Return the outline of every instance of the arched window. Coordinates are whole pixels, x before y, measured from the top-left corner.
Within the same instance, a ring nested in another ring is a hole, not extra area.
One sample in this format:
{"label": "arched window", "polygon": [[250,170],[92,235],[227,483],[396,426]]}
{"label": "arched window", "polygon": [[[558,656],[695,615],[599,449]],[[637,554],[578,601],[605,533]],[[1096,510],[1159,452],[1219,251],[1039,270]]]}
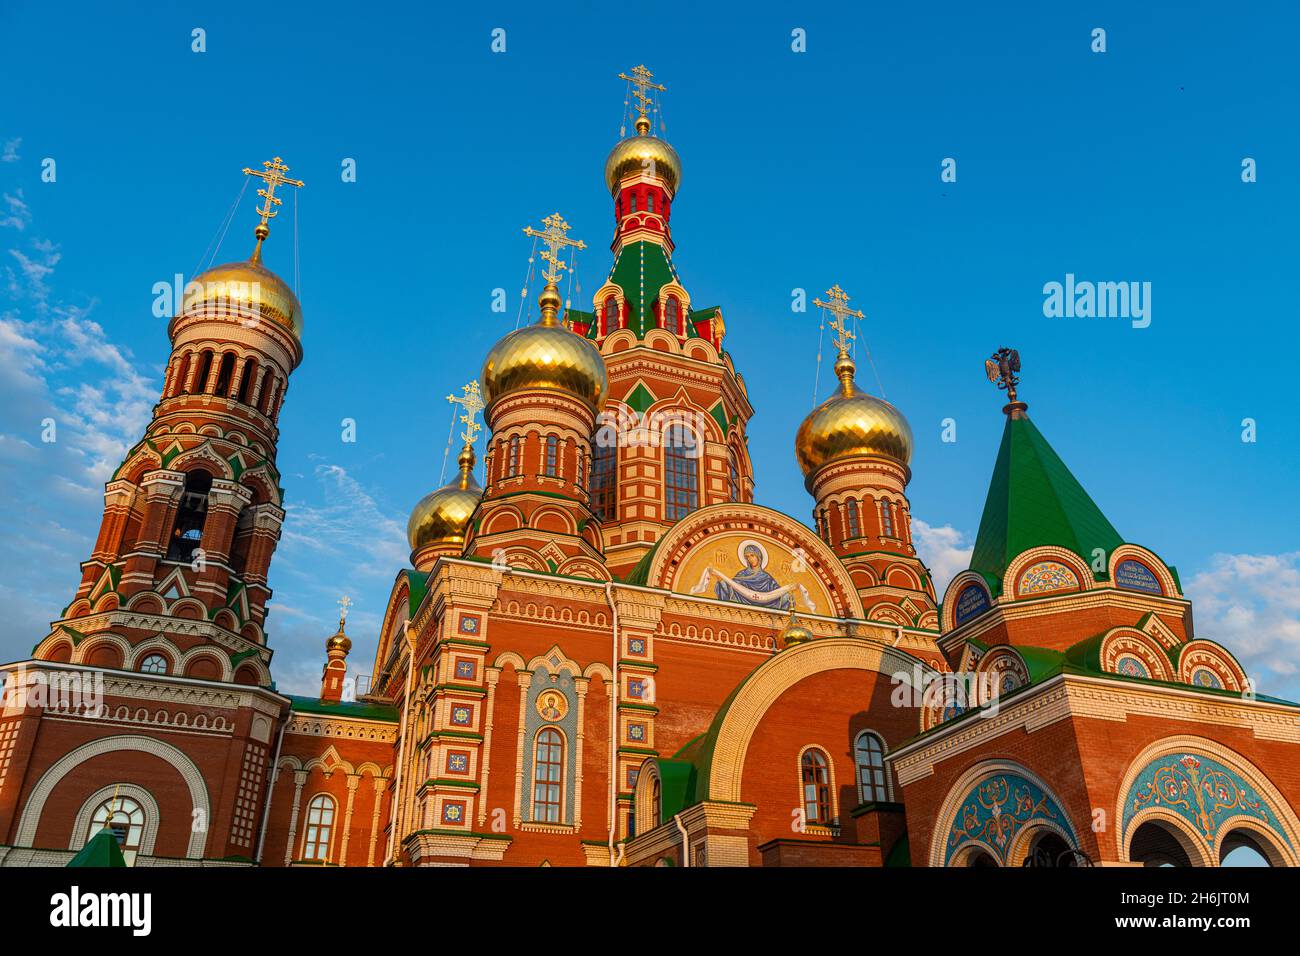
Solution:
{"label": "arched window", "polygon": [[828,522],[827,511],[824,507],[818,514],[818,524],[820,535],[824,541],[829,541],[829,527]]}
{"label": "arched window", "polygon": [[325,862],[329,860],[331,838],[334,827],[335,800],[327,794],[319,794],[313,797],[308,807],[302,856],[303,860],[315,860]]}
{"label": "arched window", "polygon": [[252,384],[255,379],[257,370],[257,360],[250,357],[243,368],[237,395],[237,402],[247,405],[251,392]]}
{"label": "arched window", "polygon": [[264,414],[268,414],[269,405],[271,397],[273,379],[271,369],[267,368],[263,373],[259,389],[259,410]]}
{"label": "arched window", "polygon": [[533,819],[540,822],[559,823],[561,818],[561,785],[564,757],[564,741],[558,730],[549,727],[541,730],[536,739],[534,768]]}
{"label": "arched window", "polygon": [[884,762],[884,746],[880,738],[871,732],[864,731],[858,735],[855,744],[855,762],[856,760],[860,803],[873,803],[884,802],[888,800]]}
{"label": "arched window", "polygon": [[646,208],[647,212],[654,212],[654,197],[653,193],[647,192],[647,203]]}
{"label": "arched window", "polygon": [[191,562],[194,551],[199,548],[206,516],[208,498],[213,478],[208,472],[198,469],[187,473],[168,548],[167,560]]}
{"label": "arched window", "polygon": [[636,213],[637,209],[637,198],[634,192],[629,196],[630,202],[630,212]]}
{"label": "arched window", "polygon": [[861,536],[861,527],[858,503],[854,498],[847,501],[847,536],[852,538]]}
{"label": "arched window", "polygon": [[617,328],[618,320],[618,304],[615,298],[611,297],[606,300],[604,308],[604,322],[606,331],[611,331]]}
{"label": "arched window", "polygon": [[228,396],[232,382],[235,360],[235,354],[227,352],[222,359],[220,365],[214,394],[224,397]]}
{"label": "arched window", "polygon": [[881,518],[882,536],[887,537],[894,537],[894,526],[892,508],[892,503],[887,499],[881,499],[880,505],[881,511]]}
{"label": "arched window", "polygon": [[119,796],[105,801],[96,809],[92,817],[86,837],[87,842],[107,826],[113,833],[122,852],[127,866],[133,866],[137,856],[144,830],[145,814],[140,804],[133,799]]}
{"label": "arched window", "polygon": [[672,424],[666,430],[664,436],[665,468],[665,516],[670,520],[678,520],[698,507],[698,464],[699,453],[695,434],[683,424]]}
{"label": "arched window", "polygon": [[547,435],[545,445],[545,475],[553,477],[558,476],[558,437],[554,435]]}
{"label": "arched window", "polygon": [[590,500],[592,512],[602,521],[610,521],[616,517],[617,495],[616,471],[617,465],[617,447],[615,443],[601,441],[599,437],[592,451]]}
{"label": "arched window", "polygon": [[212,350],[205,350],[201,353],[200,360],[190,392],[197,394],[202,394],[206,392],[208,380],[210,376],[213,358]]}
{"label": "arched window", "polygon": [[509,450],[507,468],[507,476],[515,476],[519,474],[520,443],[520,439],[517,435],[511,437],[509,441]]}
{"label": "arched window", "polygon": [[178,367],[176,378],[173,382],[170,394],[173,396],[179,395],[185,391],[185,381],[189,371],[191,362],[191,353],[188,352],[183,355]]}
{"label": "arched window", "polygon": [[831,820],[830,782],[828,761],[824,752],[816,748],[810,748],[804,752],[801,758],[801,771],[803,802],[806,823],[825,826],[830,825]]}
{"label": "arched window", "polygon": [[680,332],[681,316],[681,310],[677,298],[673,296],[669,296],[667,300],[665,314],[665,326],[675,332]]}
{"label": "arched window", "polygon": [[167,674],[169,665],[166,658],[159,654],[150,654],[141,661],[140,667],[140,671],[144,673],[157,674]]}
{"label": "arched window", "polygon": [[741,490],[738,464],[735,449],[731,449],[728,455],[728,483],[730,500],[738,503],[741,499]]}
{"label": "arched window", "polygon": [[662,819],[662,790],[661,779],[656,775],[652,782],[652,826],[658,826]]}

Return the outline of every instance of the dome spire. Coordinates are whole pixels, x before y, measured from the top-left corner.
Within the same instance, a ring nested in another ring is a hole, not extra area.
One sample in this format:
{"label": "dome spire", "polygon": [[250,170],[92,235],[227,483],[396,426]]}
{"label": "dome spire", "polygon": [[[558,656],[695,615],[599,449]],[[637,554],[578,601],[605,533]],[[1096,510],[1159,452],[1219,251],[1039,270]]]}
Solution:
{"label": "dome spire", "polygon": [[830,312],[832,316],[828,323],[836,335],[832,343],[838,351],[835,369],[840,385],[840,392],[846,396],[852,395],[856,388],[854,378],[856,367],[850,352],[850,344],[856,338],[855,334],[846,328],[844,321],[846,317],[864,318],[864,312],[848,308],[849,295],[837,284],[826,292],[829,301],[813,299],[815,305]]}
{"label": "dome spire", "polygon": [[476,459],[473,446],[482,427],[475,417],[485,406],[481,396],[479,383],[477,378],[462,387],[462,396],[446,395],[447,402],[462,406],[463,411],[458,418],[466,429],[460,434],[464,444],[458,457],[459,476],[458,487],[463,490],[468,489],[473,482],[473,470]]}
{"label": "dome spire", "polygon": [[617,77],[627,81],[635,87],[632,94],[637,101],[636,108],[638,112],[638,117],[634,124],[637,134],[643,136],[648,135],[651,127],[651,120],[647,117],[654,99],[646,94],[647,89],[666,92],[666,86],[652,82],[653,75],[643,64],[633,68],[631,76],[621,72]]}
{"label": "dome spire", "polygon": [[262,179],[266,185],[258,190],[258,194],[264,201],[263,207],[254,209],[262,219],[255,229],[256,245],[250,258],[251,262],[261,262],[261,246],[269,234],[269,220],[278,215],[273,207],[282,206],[282,200],[274,194],[277,186],[286,185],[300,188],[304,186],[304,181],[289,178],[283,175],[289,168],[278,155],[271,160],[263,162],[264,171],[257,171],[247,167],[242,170],[244,174]]}
{"label": "dome spire", "polygon": [[558,314],[561,302],[557,284],[568,266],[560,257],[562,248],[569,246],[580,250],[586,248],[585,241],[567,238],[570,226],[557,211],[543,220],[545,229],[540,231],[526,226],[522,231],[528,236],[541,239],[547,248],[539,254],[550,268],[543,267],[542,276],[547,282],[538,300],[542,315],[537,325],[548,327],[559,325]]}

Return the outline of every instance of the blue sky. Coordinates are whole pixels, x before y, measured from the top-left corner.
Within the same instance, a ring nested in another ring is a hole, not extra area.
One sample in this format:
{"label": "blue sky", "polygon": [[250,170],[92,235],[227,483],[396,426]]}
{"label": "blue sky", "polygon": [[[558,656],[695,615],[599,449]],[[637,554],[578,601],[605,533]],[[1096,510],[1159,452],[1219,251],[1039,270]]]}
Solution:
{"label": "blue sky", "polygon": [[[103,481],[147,422],[168,353],[165,321],[151,316],[154,283],[192,274],[243,184],[240,170],[278,153],[307,184],[296,212],[306,359],[291,381],[279,448],[290,513],[272,570],[274,671],[283,689],[314,690],[340,592],[352,595],[353,670],[369,673],[376,631],[395,572],[406,562],[405,519],[416,499],[439,483],[451,414],[443,396],[477,374],[486,349],[511,327],[529,248],[519,229],[559,209],[590,247],[578,262],[583,304],[608,270],[612,215],[601,169],[618,135],[625,87],[614,75],[644,61],[665,85],[666,135],[683,157],[683,185],[673,212],[677,267],[696,304],[723,306],[730,349],[758,407],[750,431],[759,502],[807,519],[811,507],[791,452],[794,430],[811,403],[818,342],[816,315],[791,313],[791,291],[842,284],[868,316],[863,329],[887,396],[910,418],[917,440],[910,493],[924,557],[946,578],[969,554],[1000,432],[1002,397],[983,379],[982,360],[1001,344],[1020,348],[1031,415],[1123,535],[1175,563],[1196,606],[1197,631],[1234,648],[1266,691],[1300,697],[1300,527],[1294,399],[1297,240],[1295,12],[1279,4],[1022,4],[1014,13],[971,4],[837,8],[758,4],[716,13],[699,4],[510,6],[454,15],[424,4],[385,14],[352,4],[280,4],[251,10],[199,4],[86,6],[16,1],[0,6],[0,417],[0,658],[23,658],[71,596],[100,521]],[[1151,326],[1118,319],[1044,317],[1043,286],[1072,273],[1081,280],[1151,282]],[[267,248],[268,265],[293,279],[294,206],[287,200]],[[250,190],[224,239],[217,262],[248,256],[254,219]],[[40,442],[42,418],[59,422],[59,442]],[[510,312],[491,312],[493,289],[509,290]],[[341,419],[357,420],[357,442],[341,442]],[[940,181],[943,159],[956,159],[957,182]],[[1245,157],[1257,161],[1258,182],[1241,182]],[[206,53],[191,52],[193,28],[206,30]],[[957,442],[939,440],[945,418],[957,421]],[[1106,29],[1106,53],[1090,51],[1095,27]],[[506,30],[506,52],[491,52],[492,29]],[[56,160],[57,182],[41,182],[43,159]],[[341,181],[343,159],[356,159],[357,182]],[[1257,421],[1257,441],[1241,441],[1243,418]],[[807,52],[791,51],[794,29],[806,30]]]}

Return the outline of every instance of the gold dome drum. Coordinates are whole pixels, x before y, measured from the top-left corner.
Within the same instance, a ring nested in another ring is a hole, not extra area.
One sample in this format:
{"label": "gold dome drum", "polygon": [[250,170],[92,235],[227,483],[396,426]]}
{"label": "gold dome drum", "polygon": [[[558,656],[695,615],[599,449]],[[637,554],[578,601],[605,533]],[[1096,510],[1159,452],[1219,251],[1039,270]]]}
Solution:
{"label": "gold dome drum", "polygon": [[809,478],[830,462],[856,456],[875,456],[891,459],[903,465],[909,464],[913,446],[913,436],[907,420],[892,404],[863,392],[850,381],[838,389],[835,395],[817,407],[802,423],[796,436],[796,455],[804,475]]}
{"label": "gold dome drum", "polygon": [[602,409],[608,390],[608,380],[604,360],[592,343],[561,325],[537,324],[518,329],[505,336],[488,353],[481,376],[485,403],[489,406],[508,393],[530,389],[564,392],[582,401],[595,411]]}
{"label": "gold dome drum", "polygon": [[648,134],[631,136],[619,142],[610,153],[605,166],[605,178],[611,195],[617,194],[618,185],[625,176],[634,171],[652,172],[664,179],[670,191],[675,195],[679,186],[681,171],[681,161],[674,149],[664,141]]}
{"label": "gold dome drum", "polygon": [[299,338],[302,331],[302,311],[299,301],[287,284],[258,261],[249,260],[218,265],[194,278],[186,287],[181,314],[200,310],[209,305],[229,310],[249,313],[263,317],[292,331]]}

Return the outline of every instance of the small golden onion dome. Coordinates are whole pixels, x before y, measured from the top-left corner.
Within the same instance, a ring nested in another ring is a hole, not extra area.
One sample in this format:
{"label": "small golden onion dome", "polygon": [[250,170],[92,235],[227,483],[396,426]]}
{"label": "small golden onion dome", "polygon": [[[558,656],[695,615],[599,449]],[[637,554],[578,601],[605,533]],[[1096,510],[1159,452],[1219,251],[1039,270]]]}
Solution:
{"label": "small golden onion dome", "polygon": [[460,545],[464,542],[470,519],[482,496],[482,490],[473,476],[475,457],[471,447],[467,444],[462,450],[458,459],[459,475],[450,483],[428,494],[417,503],[408,522],[408,539],[413,554],[431,545]]}
{"label": "small golden onion dome", "polygon": [[327,652],[340,651],[345,655],[351,650],[352,645],[351,641],[344,632],[343,623],[344,622],[340,621],[339,630],[334,635],[327,639],[326,646]]}
{"label": "small golden onion dome", "polygon": [[792,615],[790,620],[780,634],[782,647],[787,648],[813,640],[814,636],[810,630],[799,623],[797,618]]}
{"label": "small golden onion dome", "polygon": [[543,317],[538,323],[513,331],[500,340],[488,353],[480,379],[486,404],[490,406],[506,394],[525,389],[536,389],[565,392],[598,411],[603,407],[608,391],[608,378],[604,360],[593,343],[568,329],[556,319],[561,297],[549,282],[539,299]]}
{"label": "small golden onion dome", "polygon": [[909,464],[913,446],[913,436],[906,418],[889,402],[862,392],[853,380],[854,364],[847,354],[841,353],[835,367],[839,382],[835,393],[811,412],[800,425],[795,442],[796,455],[805,477],[809,479],[824,466],[834,461],[856,456],[876,456],[891,459],[903,465]]}
{"label": "small golden onion dome", "polygon": [[[666,142],[644,131],[619,141],[610,153],[605,166],[605,179],[612,196],[617,194],[618,186],[624,176],[633,171],[652,171],[664,179],[670,192],[675,195],[679,186],[681,171],[681,161],[674,149]],[[648,123],[644,128],[648,130]]]}
{"label": "small golden onion dome", "polygon": [[215,266],[194,278],[186,287],[181,314],[199,310],[209,304],[227,308],[235,308],[265,317],[292,331],[297,338],[302,336],[302,311],[299,301],[287,284],[262,264],[260,252],[255,252],[252,259]]}

